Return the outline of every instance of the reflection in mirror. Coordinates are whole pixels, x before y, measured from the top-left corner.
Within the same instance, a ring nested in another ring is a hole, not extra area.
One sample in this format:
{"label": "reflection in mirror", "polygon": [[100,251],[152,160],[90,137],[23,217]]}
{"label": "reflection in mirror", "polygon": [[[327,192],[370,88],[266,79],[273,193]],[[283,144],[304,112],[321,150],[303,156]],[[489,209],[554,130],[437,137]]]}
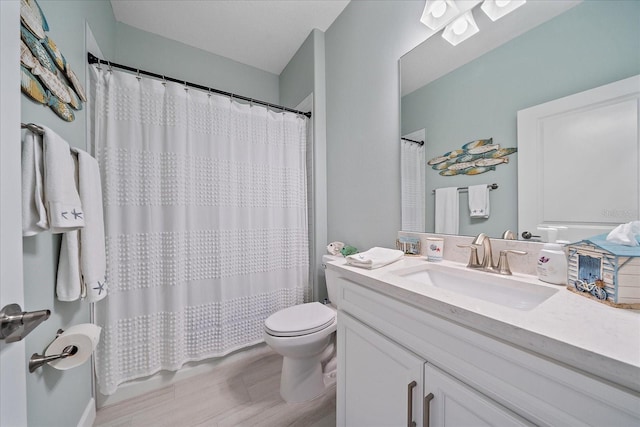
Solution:
{"label": "reflection in mirror", "polygon": [[[517,147],[517,112],[536,105],[640,74],[640,1],[582,1],[531,2],[493,23],[477,7],[472,11],[480,29],[479,33],[455,47],[435,35],[401,58],[401,129],[403,136],[420,129],[425,129],[425,155],[427,161],[459,149],[466,144],[479,140],[489,140],[502,148]],[[518,230],[518,198],[526,198],[528,194],[518,194],[518,160],[518,152],[508,155],[509,160],[486,172],[473,175],[465,174],[441,175],[439,169],[425,163],[425,232],[434,232],[435,189],[497,183],[500,188],[490,192],[490,218],[472,218],[468,206],[468,192],[459,192],[459,235],[474,235],[483,232],[493,237],[500,237],[506,229]],[[566,187],[563,191],[579,191],[580,179],[576,176]],[[638,171],[628,171],[627,180],[638,180]],[[579,162],[580,153],[576,152],[567,162]],[[528,231],[545,239],[547,234],[534,229]]]}

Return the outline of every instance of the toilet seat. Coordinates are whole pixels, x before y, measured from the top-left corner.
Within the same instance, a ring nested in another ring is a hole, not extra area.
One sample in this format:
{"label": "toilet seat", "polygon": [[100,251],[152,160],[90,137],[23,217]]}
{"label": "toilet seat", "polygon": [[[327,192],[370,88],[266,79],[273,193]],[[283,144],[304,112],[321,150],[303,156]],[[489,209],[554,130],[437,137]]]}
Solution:
{"label": "toilet seat", "polygon": [[279,311],[268,317],[265,321],[265,330],[269,335],[283,337],[295,337],[310,334],[324,329],[330,326],[335,320],[336,314],[334,310],[318,302],[312,302],[293,306]]}

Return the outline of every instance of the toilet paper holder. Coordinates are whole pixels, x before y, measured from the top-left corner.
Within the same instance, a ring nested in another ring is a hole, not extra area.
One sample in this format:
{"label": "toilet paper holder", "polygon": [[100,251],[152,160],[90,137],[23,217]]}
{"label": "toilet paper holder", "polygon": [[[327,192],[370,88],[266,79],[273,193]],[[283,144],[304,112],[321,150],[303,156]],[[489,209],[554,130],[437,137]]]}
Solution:
{"label": "toilet paper holder", "polygon": [[[74,345],[66,346],[60,354],[46,356],[45,354],[41,355],[34,353],[31,357],[29,361],[29,372],[32,373],[39,368],[48,363],[55,360],[63,359],[67,357],[72,356],[77,353],[78,347]],[[57,331],[56,338],[57,338],[64,332],[61,328]]]}

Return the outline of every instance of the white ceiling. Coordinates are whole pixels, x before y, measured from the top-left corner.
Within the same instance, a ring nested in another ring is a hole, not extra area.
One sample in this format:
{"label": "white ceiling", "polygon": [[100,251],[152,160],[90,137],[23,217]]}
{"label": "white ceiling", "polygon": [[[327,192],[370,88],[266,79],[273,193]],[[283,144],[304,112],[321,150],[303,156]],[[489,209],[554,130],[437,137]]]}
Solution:
{"label": "white ceiling", "polygon": [[116,20],[134,27],[205,50],[260,69],[279,75],[310,33],[315,28],[325,32],[350,1],[348,0],[192,0],[172,1],[141,0],[110,0]]}
{"label": "white ceiling", "polygon": [[579,4],[583,0],[529,0],[523,6],[493,23],[478,6],[479,1],[464,0],[456,2],[462,11],[473,7],[472,13],[480,31],[455,47],[441,37],[441,32],[435,34],[431,33],[428,39],[401,58],[401,80],[402,96],[408,94],[459,67],[481,56],[491,50],[543,23]]}

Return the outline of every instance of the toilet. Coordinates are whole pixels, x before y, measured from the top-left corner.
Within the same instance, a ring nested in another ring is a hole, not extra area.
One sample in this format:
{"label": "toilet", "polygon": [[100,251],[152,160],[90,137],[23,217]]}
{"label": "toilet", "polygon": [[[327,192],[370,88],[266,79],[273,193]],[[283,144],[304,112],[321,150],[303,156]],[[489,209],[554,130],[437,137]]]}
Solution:
{"label": "toilet", "polygon": [[[265,320],[264,337],[265,341],[274,351],[283,356],[280,392],[283,399],[289,403],[297,403],[310,400],[322,394],[328,386],[335,384],[335,333],[337,325],[336,314],[336,308],[331,301],[335,301],[334,288],[334,283],[327,280],[327,288],[330,304],[324,304],[317,302],[306,303],[286,308],[274,313]],[[339,256],[323,255],[323,266],[328,262],[345,258]]]}

